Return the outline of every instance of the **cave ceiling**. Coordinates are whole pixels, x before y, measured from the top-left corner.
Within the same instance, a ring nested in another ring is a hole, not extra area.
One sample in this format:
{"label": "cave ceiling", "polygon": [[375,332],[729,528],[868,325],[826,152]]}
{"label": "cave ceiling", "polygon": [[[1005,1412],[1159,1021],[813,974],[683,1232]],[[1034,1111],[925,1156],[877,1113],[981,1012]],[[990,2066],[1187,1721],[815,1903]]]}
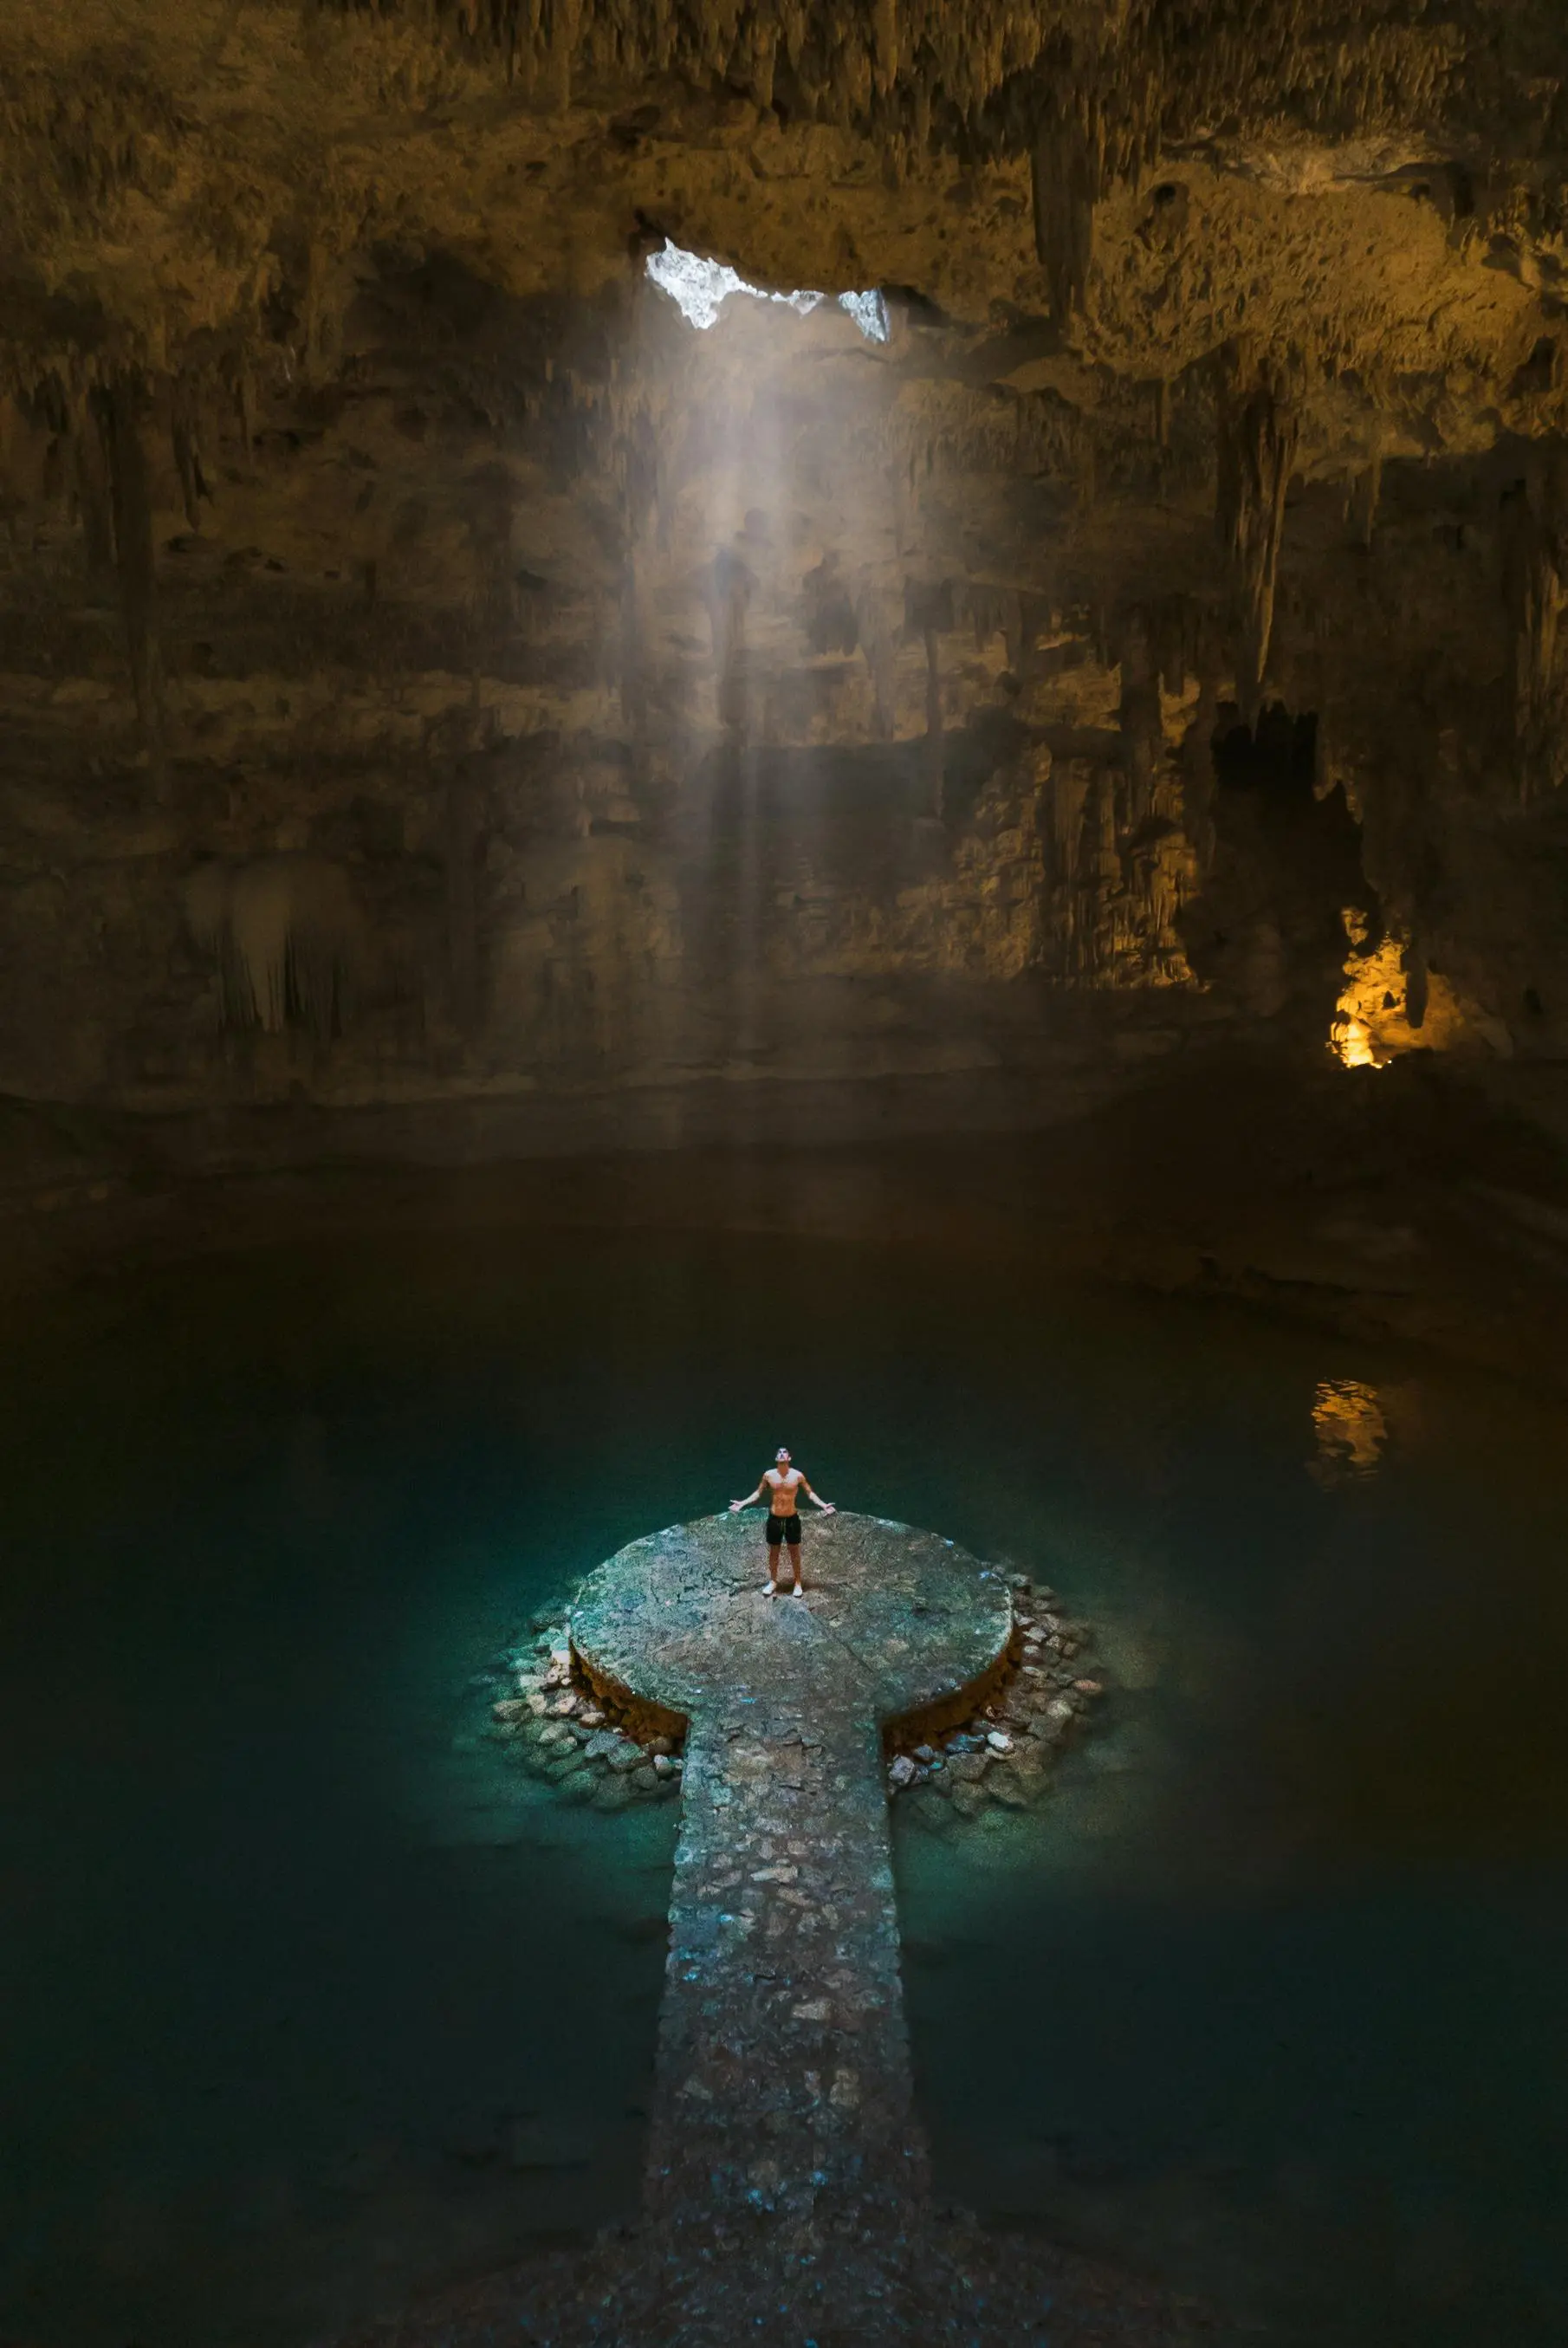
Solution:
{"label": "cave ceiling", "polygon": [[[193,1078],[204,1022],[280,1024],[221,959],[289,910],[189,911],[191,867],[310,856],[351,870],[355,912],[317,870],[318,928],[374,932],[359,992],[376,1050],[345,1082],[357,1097],[430,1059],[489,1083],[523,1065],[723,1066],[724,945],[692,874],[728,871],[726,752],[756,748],[760,808],[818,808],[813,846],[788,840],[802,983],[902,971],[1218,995],[1250,1015],[1332,1012],[1349,907],[1371,957],[1397,939],[1387,1012],[1419,1026],[1435,972],[1445,1017],[1513,1043],[1561,1004],[1563,432],[1568,415],[1568,37],[1557,7],[1510,0],[1216,0],[763,8],[580,0],[11,0],[0,26],[0,708],[7,750],[5,1084],[154,1097]],[[1348,834],[1215,820],[1214,727],[1260,723],[1267,704],[1316,727],[1309,788],[1340,782]],[[883,291],[886,343],[827,302],[808,315],[732,295],[713,332],[694,332],[642,268],[665,242],[730,264],[761,290]],[[60,991],[78,1004],[62,1062]]]}

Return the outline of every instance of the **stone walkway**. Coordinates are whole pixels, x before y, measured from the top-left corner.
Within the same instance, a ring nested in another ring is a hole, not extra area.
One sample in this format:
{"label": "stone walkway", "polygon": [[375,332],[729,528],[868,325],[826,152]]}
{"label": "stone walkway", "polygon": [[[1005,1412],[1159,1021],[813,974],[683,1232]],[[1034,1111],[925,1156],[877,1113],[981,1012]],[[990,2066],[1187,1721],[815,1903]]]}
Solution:
{"label": "stone walkway", "polygon": [[708,2218],[750,2215],[797,2236],[819,2210],[862,2230],[925,2187],[925,2152],[913,2119],[880,1732],[891,1717],[970,1712],[1007,1655],[1013,1624],[1004,1578],[939,1538],[866,1516],[815,1517],[805,1530],[805,1599],[765,1595],[762,1527],[755,1514],[702,1520],[632,1544],[588,1579],[571,1612],[571,1643],[587,1677],[613,1700],[643,1700],[690,1723],[647,2194],[651,2216],[700,2203]]}
{"label": "stone walkway", "polygon": [[641,1736],[685,1733],[683,1799],[642,2219],[576,2257],[563,2253],[463,2288],[354,2343],[356,2348],[1174,2348],[1205,2329],[1164,2295],[1046,2245],[998,2241],[960,2213],[932,2207],[925,2143],[914,2112],[890,1855],[884,1731],[894,1722],[906,1746],[970,1718],[1013,1672],[1014,1615],[1006,1576],[933,1534],[845,1512],[806,1521],[804,1599],[767,1597],[762,1523],[752,1513],[699,1520],[634,1542],[588,1577],[570,1612],[572,1657],[607,1710]]}

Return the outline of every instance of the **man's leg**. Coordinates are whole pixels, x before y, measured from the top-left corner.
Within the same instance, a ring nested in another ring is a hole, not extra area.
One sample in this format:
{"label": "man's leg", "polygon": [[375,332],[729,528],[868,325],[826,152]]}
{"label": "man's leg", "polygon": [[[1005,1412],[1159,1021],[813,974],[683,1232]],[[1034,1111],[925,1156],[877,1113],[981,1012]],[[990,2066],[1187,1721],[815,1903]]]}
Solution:
{"label": "man's leg", "polygon": [[789,1531],[791,1536],[788,1544],[794,1579],[793,1594],[798,1597],[804,1595],[804,1587],[801,1575],[801,1540],[800,1524],[798,1516],[789,1520]]}
{"label": "man's leg", "polygon": [[779,1554],[782,1543],[777,1537],[777,1521],[771,1515],[765,1521],[765,1539],[768,1578],[764,1585],[765,1592],[771,1599],[778,1594],[778,1567],[780,1560]]}

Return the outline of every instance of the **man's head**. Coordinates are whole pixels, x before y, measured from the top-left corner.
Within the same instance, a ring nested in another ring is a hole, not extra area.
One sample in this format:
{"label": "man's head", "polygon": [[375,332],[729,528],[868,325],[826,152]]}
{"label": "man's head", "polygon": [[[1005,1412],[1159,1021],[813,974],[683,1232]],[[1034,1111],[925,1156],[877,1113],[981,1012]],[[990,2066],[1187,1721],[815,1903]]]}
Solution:
{"label": "man's head", "polygon": [[780,1446],[775,1454],[775,1465],[781,1468],[788,1468],[791,1462],[791,1455],[787,1447]]}

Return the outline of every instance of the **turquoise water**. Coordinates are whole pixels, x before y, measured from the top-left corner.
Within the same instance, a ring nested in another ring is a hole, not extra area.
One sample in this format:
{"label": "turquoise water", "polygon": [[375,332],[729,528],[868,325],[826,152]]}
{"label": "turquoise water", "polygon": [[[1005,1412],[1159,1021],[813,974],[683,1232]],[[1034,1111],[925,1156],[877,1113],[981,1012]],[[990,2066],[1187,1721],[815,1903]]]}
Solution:
{"label": "turquoise water", "polygon": [[[1101,1625],[1113,1693],[1048,1808],[946,1838],[897,1816],[897,1844],[918,2082],[945,2188],[1005,2225],[1040,2223],[1235,2310],[1227,2336],[1430,2348],[1556,2342],[1568,2321],[1568,1727],[1561,1698],[1568,1626],[1558,1511],[1563,1417],[1484,1382],[1217,1311],[1040,1289],[1010,1270],[828,1245],[489,1236],[272,1251],[94,1282],[8,1346],[2,1416],[9,1520],[0,1607],[0,2339],[65,2348],[282,2348],[634,2205],[674,1825],[671,1807],[607,1817],[557,1807],[482,1736],[491,1690],[475,1676],[587,1567],[630,1538],[744,1491],[781,1440],[833,1499],[919,1521],[1044,1573]],[[555,2143],[556,2166],[514,2168],[519,2120]]]}

